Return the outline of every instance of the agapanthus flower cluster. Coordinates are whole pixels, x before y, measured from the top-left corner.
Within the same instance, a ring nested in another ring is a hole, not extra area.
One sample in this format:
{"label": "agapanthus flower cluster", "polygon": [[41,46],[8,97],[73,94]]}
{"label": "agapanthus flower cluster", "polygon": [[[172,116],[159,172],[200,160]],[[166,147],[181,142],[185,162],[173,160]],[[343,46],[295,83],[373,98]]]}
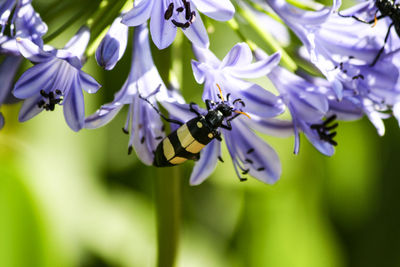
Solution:
{"label": "agapanthus flower cluster", "polygon": [[[222,154],[221,145],[224,141],[236,173],[242,182],[249,175],[265,183],[275,183],[283,173],[279,156],[260,134],[287,137],[294,135],[294,154],[301,153],[300,139],[303,134],[318,151],[327,156],[333,156],[337,144],[338,120],[354,120],[366,115],[378,130],[379,135],[383,135],[385,130],[382,119],[394,116],[400,121],[400,61],[397,54],[400,49],[400,38],[397,25],[399,10],[394,0],[369,0],[342,11],[340,0],[333,0],[329,8],[311,1],[310,10],[305,10],[284,0],[253,1],[249,0],[146,0],[130,1],[115,1],[125,7],[118,10],[109,6],[109,15],[103,16],[107,0],[99,4],[98,12],[87,18],[87,25],[80,25],[80,29],[61,50],[43,41],[48,28],[29,0],[2,0],[0,4],[0,82],[0,106],[12,99],[24,100],[19,113],[19,122],[27,121],[43,111],[52,111],[62,105],[66,122],[73,131],[102,127],[112,120],[124,106],[128,106],[127,119],[122,131],[128,134],[128,155],[133,151],[145,165],[154,165],[161,157],[168,166],[178,164],[190,159],[195,161],[189,183],[197,186],[212,174],[218,162],[225,162],[228,157]],[[92,115],[85,114],[84,91],[95,94],[101,86],[93,77],[81,69],[88,59],[94,56],[99,66],[108,71],[113,70],[129,48],[132,52],[130,71],[122,88],[103,88],[115,92],[114,101],[103,105]],[[184,99],[169,61],[162,69],[153,62],[151,42],[162,52],[168,53],[182,48],[182,42],[177,43],[178,48],[174,49],[176,35],[184,33],[192,48],[191,70],[183,69],[183,75],[192,75],[197,83],[203,85],[202,103],[192,103],[192,99]],[[209,33],[215,21],[226,24],[241,41],[230,45],[225,56],[216,56]],[[284,49],[291,42],[289,31],[293,32],[302,43],[300,47]],[[22,59],[29,60],[33,65],[16,78]],[[244,28],[251,26],[260,37],[257,41],[251,39]],[[4,117],[0,112],[0,129],[4,124]],[[129,31],[133,31],[131,46],[129,40]],[[268,80],[272,86],[263,88]],[[162,76],[171,78],[163,81]],[[189,125],[187,121],[198,122]],[[292,62],[289,69],[287,62]]]}

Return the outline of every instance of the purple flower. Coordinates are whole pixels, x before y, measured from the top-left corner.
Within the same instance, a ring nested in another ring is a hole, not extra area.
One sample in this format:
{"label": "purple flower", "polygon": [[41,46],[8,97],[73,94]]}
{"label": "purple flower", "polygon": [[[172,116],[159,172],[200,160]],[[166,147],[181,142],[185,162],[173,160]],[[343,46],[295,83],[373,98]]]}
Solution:
{"label": "purple flower", "polygon": [[44,110],[53,111],[56,105],[63,105],[65,119],[70,128],[75,131],[79,131],[84,125],[84,100],[82,90],[83,89],[90,93],[95,93],[101,86],[90,76],[81,70],[82,66],[82,57],[88,43],[90,34],[87,28],[83,27],[66,45],[63,49],[56,50],[56,49],[45,50],[28,39],[22,38],[17,38],[17,42],[19,50],[23,56],[36,64],[25,72],[19,79],[15,85],[13,92],[16,98],[25,99],[19,114],[19,120],[22,122],[30,119],[39,113]]}
{"label": "purple flower", "polygon": [[[0,54],[7,54],[0,65],[0,81],[2,81],[2,86],[0,89],[0,106],[10,97],[13,86],[14,80],[17,70],[18,70],[23,58],[20,54],[14,37],[0,36]],[[15,11],[14,22],[16,32],[14,36],[29,39],[37,45],[42,46],[43,44],[42,37],[47,31],[47,26],[41,19],[38,13],[35,12],[29,0],[24,2],[19,2]],[[10,7],[10,1],[6,2],[2,5],[0,5],[0,10],[6,6]],[[0,129],[4,123],[4,118],[2,118],[2,122]],[[9,12],[8,8],[5,12]],[[5,16],[0,16],[5,19]]]}
{"label": "purple flower", "polygon": [[[327,114],[329,107],[328,97],[320,91],[322,91],[320,87],[309,82],[287,70],[278,66],[271,71],[267,76],[272,82],[280,93],[281,98],[288,108],[292,117],[295,136],[295,144],[294,153],[297,154],[299,152],[300,140],[299,132],[302,131],[314,146],[322,153],[326,155],[331,156],[334,152],[333,143],[334,145],[333,137],[329,140],[325,140],[323,139],[334,133],[326,132],[328,133],[318,131],[317,126],[318,125],[324,126],[322,119]],[[268,58],[268,56],[261,50],[256,50],[256,58],[260,60]]]}
{"label": "purple flower", "polygon": [[135,1],[135,7],[124,16],[122,22],[129,26],[136,26],[145,22],[150,18],[150,26],[151,36],[154,43],[159,49],[163,49],[167,47],[172,43],[176,36],[177,28],[181,28],[190,41],[199,46],[204,47],[208,47],[209,43],[209,39],[201,18],[197,10],[214,19],[224,21],[231,19],[235,11],[233,6],[229,0],[207,1],[209,0],[142,0],[140,1]]}
{"label": "purple flower", "polygon": [[128,31],[128,27],[124,24],[121,23],[121,16],[116,18],[112,24],[106,35],[101,42],[96,52],[96,59],[99,65],[108,70],[113,69],[116,64],[122,57],[125,51],[127,45]]}
{"label": "purple flower", "polygon": [[129,144],[129,154],[134,148],[139,158],[143,162],[148,165],[153,164],[154,152],[161,139],[165,136],[163,124],[159,114],[146,102],[141,99],[139,95],[146,97],[154,93],[157,88],[159,88],[157,95],[148,99],[153,105],[157,106],[156,100],[161,101],[165,101],[168,97],[167,90],[153,62],[150,49],[147,26],[144,24],[137,27],[134,32],[133,43],[133,50],[130,73],[122,88],[116,94],[113,102],[104,105],[94,114],[86,118],[85,123],[85,127],[91,129],[100,127],[112,120],[125,104],[130,105],[126,123],[123,129],[125,133],[130,133]]}
{"label": "purple flower", "polygon": [[[232,121],[232,131],[222,130],[230,154],[233,161],[237,176],[248,173],[263,182],[273,183],[280,177],[281,169],[279,158],[274,150],[253,132],[251,128],[267,133],[285,136],[292,134],[292,126],[290,122],[282,121],[272,118],[284,112],[284,103],[276,96],[253,83],[241,79],[246,78],[254,78],[263,76],[270,72],[278,63],[280,59],[280,54],[275,54],[264,60],[252,63],[253,56],[249,47],[244,42],[234,46],[221,62],[211,51],[194,46],[194,51],[198,61],[192,61],[192,66],[195,78],[198,83],[204,83],[203,100],[221,101],[216,84],[220,85],[224,95],[228,94],[233,102],[238,103],[243,103],[242,109],[251,116],[251,119],[241,116]],[[217,160],[220,155],[220,143],[215,140],[202,150],[200,159],[196,164],[191,176],[191,184],[199,184],[211,174],[215,167]],[[166,107],[172,114],[171,110]]]}
{"label": "purple flower", "polygon": [[[272,8],[297,35],[303,43],[311,60],[331,83],[338,101],[345,101],[347,106],[351,103],[357,108],[364,112],[377,129],[379,134],[383,135],[385,130],[382,119],[389,117],[388,113],[383,113],[399,102],[400,90],[398,81],[400,66],[395,55],[400,47],[399,36],[390,36],[385,51],[376,63],[371,66],[379,51],[383,46],[384,41],[390,22],[390,18],[383,18],[373,29],[370,24],[363,23],[352,17],[347,18],[342,16],[355,16],[361,19],[373,19],[377,9],[374,1],[363,2],[347,10],[341,11],[341,16],[334,13],[340,5],[340,1],[335,0],[332,7],[317,12],[305,11],[294,7],[281,0],[267,0],[268,3]],[[390,35],[396,35],[393,31]]]}

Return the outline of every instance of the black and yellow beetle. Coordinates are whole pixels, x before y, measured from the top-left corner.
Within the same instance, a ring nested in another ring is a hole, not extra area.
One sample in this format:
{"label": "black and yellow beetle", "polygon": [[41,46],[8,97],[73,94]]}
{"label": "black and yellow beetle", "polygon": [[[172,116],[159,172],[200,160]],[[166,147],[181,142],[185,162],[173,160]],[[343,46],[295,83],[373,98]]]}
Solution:
{"label": "black and yellow beetle", "polygon": [[[248,115],[242,111],[236,110],[228,104],[229,98],[229,93],[227,96],[227,101],[224,101],[221,89],[217,83],[218,88],[220,92],[221,102],[217,103],[210,100],[205,100],[208,112],[205,116],[201,115],[194,107],[194,103],[190,103],[190,111],[196,114],[196,117],[190,120],[185,123],[165,117],[149,100],[141,96],[139,97],[147,102],[159,113],[162,118],[168,122],[181,125],[178,129],[171,133],[160,142],[154,152],[154,158],[153,165],[157,167],[165,167],[177,165],[182,163],[189,159],[192,160],[198,160],[200,156],[200,151],[214,139],[222,141],[221,134],[217,129],[222,128],[229,130],[232,129],[230,122],[232,120],[241,114]],[[236,99],[232,103],[240,102],[244,106],[242,99]],[[232,116],[233,111],[238,114]],[[226,125],[222,123],[225,119]]]}

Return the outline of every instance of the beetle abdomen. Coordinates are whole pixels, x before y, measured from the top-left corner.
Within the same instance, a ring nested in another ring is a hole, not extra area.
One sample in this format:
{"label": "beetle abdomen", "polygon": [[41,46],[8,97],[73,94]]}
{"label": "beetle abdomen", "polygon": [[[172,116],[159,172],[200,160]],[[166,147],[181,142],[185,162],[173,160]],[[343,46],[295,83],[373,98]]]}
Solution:
{"label": "beetle abdomen", "polygon": [[199,153],[215,136],[214,131],[210,129],[204,117],[197,117],[187,122],[160,142],[155,152],[153,165],[159,167],[173,166],[174,165],[180,164],[189,159],[196,160],[199,158]]}

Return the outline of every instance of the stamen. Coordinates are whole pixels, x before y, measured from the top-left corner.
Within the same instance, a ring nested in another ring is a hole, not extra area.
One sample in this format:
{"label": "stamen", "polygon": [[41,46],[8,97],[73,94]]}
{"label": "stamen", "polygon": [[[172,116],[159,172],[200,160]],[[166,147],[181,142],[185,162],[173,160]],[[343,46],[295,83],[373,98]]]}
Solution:
{"label": "stamen", "polygon": [[143,136],[140,141],[142,145],[145,141],[145,136]]}
{"label": "stamen", "polygon": [[174,4],[172,3],[170,3],[166,11],[165,10],[164,18],[165,20],[169,20],[172,17],[173,13]]}
{"label": "stamen", "polygon": [[332,124],[334,125],[328,126],[328,125],[336,119],[336,115],[332,115],[323,122],[324,123],[318,124],[312,124],[310,127],[311,129],[316,130],[321,140],[325,141],[332,145],[337,146],[337,142],[332,139],[337,135],[337,132],[329,132],[337,128],[338,124],[338,123]]}
{"label": "stamen", "polygon": [[240,114],[242,114],[246,116],[250,119],[252,118],[246,113],[241,111],[234,110],[236,111],[233,112]]}
{"label": "stamen", "polygon": [[224,100],[221,87],[220,88],[219,84],[216,84],[219,90],[220,96],[220,98],[223,102]]}
{"label": "stamen", "polygon": [[218,156],[219,162],[220,160],[223,164],[224,162],[224,161],[221,156]]}
{"label": "stamen", "polygon": [[250,148],[247,152],[247,154],[250,154],[254,152],[254,148]]}
{"label": "stamen", "polygon": [[131,147],[130,145],[128,148],[128,155],[130,155],[132,153],[133,149],[132,145]]}
{"label": "stamen", "polygon": [[183,7],[179,7],[175,10],[179,13],[181,12],[185,9]]}
{"label": "stamen", "polygon": [[163,139],[163,136],[158,136],[154,139],[159,140]]}
{"label": "stamen", "polygon": [[129,134],[129,132],[126,128],[125,130],[125,127],[122,128],[123,133],[128,134]]}
{"label": "stamen", "polygon": [[377,20],[377,15],[375,12],[374,19],[374,24],[370,27],[373,28],[377,25],[378,19]]}
{"label": "stamen", "polygon": [[185,2],[185,7],[186,11],[185,16],[186,20],[192,19],[191,18],[191,13],[192,13],[191,11],[190,2]]}
{"label": "stamen", "polygon": [[262,171],[266,169],[263,167],[261,167],[256,170],[258,171]]}
{"label": "stamen", "polygon": [[253,164],[253,161],[247,158],[244,160],[248,163]]}

